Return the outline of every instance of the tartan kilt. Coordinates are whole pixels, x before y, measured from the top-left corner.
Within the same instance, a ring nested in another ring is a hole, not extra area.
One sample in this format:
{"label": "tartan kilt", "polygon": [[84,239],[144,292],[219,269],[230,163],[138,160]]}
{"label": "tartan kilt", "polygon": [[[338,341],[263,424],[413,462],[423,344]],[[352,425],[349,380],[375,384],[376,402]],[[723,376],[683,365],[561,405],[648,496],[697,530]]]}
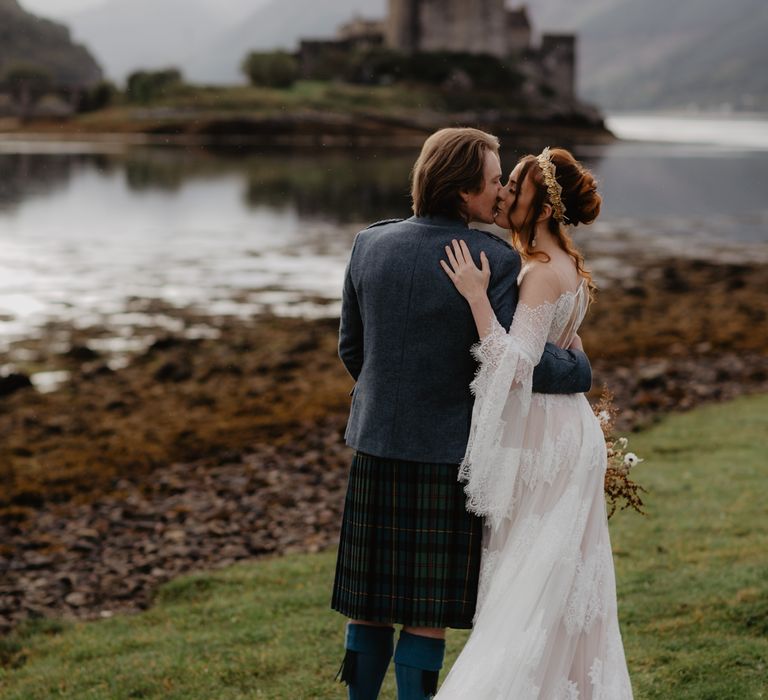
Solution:
{"label": "tartan kilt", "polygon": [[482,540],[482,520],[466,511],[463,485],[457,481],[458,465],[422,463],[374,457],[357,451],[352,462],[341,530],[331,607],[350,618],[373,622],[396,623],[419,627],[471,628],[477,596]]}

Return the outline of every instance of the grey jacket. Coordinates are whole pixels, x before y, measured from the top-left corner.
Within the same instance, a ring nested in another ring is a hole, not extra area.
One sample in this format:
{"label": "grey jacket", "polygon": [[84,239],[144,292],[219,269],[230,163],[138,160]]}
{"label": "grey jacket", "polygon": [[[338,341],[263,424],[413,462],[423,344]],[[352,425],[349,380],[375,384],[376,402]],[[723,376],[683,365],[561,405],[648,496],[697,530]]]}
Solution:
{"label": "grey jacket", "polygon": [[[468,387],[478,367],[469,349],[479,339],[470,308],[438,263],[446,257],[444,248],[454,239],[464,239],[477,263],[481,249],[486,253],[491,269],[489,296],[499,322],[508,329],[518,301],[517,277],[521,267],[520,256],[509,244],[492,234],[469,228],[462,221],[440,217],[413,217],[409,219],[379,222],[357,234],[345,275],[340,328],[339,356],[356,383],[345,438],[348,445],[360,451],[380,457],[432,463],[459,463],[464,455],[470,428],[473,398]],[[576,393],[590,390],[591,369],[586,355],[548,344],[534,375],[534,391],[542,393]]]}

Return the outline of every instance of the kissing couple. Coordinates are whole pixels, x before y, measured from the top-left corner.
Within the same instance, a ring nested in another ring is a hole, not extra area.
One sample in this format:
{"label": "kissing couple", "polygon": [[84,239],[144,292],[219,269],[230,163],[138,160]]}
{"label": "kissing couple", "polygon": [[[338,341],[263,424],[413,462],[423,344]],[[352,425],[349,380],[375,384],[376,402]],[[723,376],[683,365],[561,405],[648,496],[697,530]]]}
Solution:
{"label": "kissing couple", "polygon": [[[567,150],[556,148],[523,157],[503,180],[497,138],[474,128],[449,128],[429,136],[412,170],[413,217],[376,223],[356,235],[345,275],[338,354],[356,382],[345,439],[355,451],[349,476],[331,607],[349,618],[341,676],[351,700],[375,700],[394,655],[398,700],[485,700],[628,700],[632,693],[618,622],[615,579],[603,490],[606,450],[602,430],[584,394],[591,386],[591,369],[577,334],[595,287],[568,230],[594,221],[602,206],[594,178]],[[469,639],[438,691],[439,672],[444,660],[446,628],[472,629]],[[510,232],[510,241],[468,226],[471,222],[494,223]],[[403,625],[395,645],[393,625]]]}

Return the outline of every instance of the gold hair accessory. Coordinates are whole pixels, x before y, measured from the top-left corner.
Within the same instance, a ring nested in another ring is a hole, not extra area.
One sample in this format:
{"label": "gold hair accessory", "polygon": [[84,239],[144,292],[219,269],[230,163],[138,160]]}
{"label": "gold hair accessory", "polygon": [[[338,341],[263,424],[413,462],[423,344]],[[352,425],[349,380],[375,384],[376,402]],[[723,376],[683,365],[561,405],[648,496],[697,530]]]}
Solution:
{"label": "gold hair accessory", "polygon": [[562,186],[556,181],[556,167],[552,160],[552,155],[549,147],[545,147],[536,159],[543,173],[545,185],[546,185],[549,199],[553,209],[553,218],[562,224],[566,224],[566,212],[562,200]]}

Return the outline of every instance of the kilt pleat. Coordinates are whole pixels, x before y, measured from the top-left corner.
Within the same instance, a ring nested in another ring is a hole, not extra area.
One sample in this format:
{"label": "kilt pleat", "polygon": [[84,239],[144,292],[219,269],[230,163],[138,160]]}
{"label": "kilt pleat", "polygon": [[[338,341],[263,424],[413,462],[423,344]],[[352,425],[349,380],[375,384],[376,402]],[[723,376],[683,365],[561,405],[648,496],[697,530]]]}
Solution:
{"label": "kilt pleat", "polygon": [[357,452],[353,458],[344,510],[331,607],[347,617],[374,622],[385,622],[424,627],[470,628],[475,609],[481,553],[482,520],[466,512],[462,483],[457,482],[458,465],[421,463],[375,457]]}

